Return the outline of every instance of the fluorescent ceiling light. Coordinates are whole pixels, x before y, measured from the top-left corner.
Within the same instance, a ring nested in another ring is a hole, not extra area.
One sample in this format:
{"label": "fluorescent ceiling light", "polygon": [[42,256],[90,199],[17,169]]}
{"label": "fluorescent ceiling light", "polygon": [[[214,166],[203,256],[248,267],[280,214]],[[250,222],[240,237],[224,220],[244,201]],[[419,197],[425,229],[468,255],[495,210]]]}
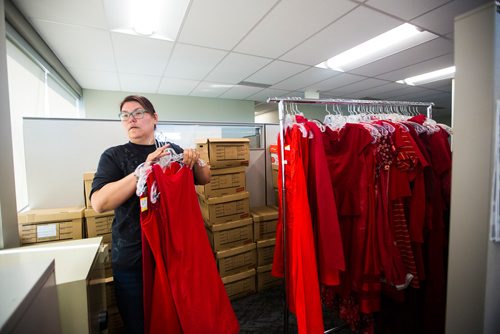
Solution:
{"label": "fluorescent ceiling light", "polygon": [[159,4],[157,0],[133,0],[132,2],[133,24],[133,30],[139,34],[149,36],[153,34],[157,28],[158,20],[159,8]]}
{"label": "fluorescent ceiling light", "polygon": [[432,82],[446,79],[453,78],[456,70],[455,66],[450,67],[423,74],[411,77],[401,80],[397,81],[397,83],[405,84],[414,86],[416,85],[420,85]]}
{"label": "fluorescent ceiling light", "polygon": [[111,31],[139,36],[146,36],[152,38],[173,41],[176,39],[190,0],[105,0],[104,4],[106,16],[108,20]]}
{"label": "fluorescent ceiling light", "polygon": [[433,39],[439,36],[419,29],[417,27],[407,23],[401,25],[337,55],[317,65],[315,67],[330,69],[343,72],[353,69],[391,55],[402,51]]}

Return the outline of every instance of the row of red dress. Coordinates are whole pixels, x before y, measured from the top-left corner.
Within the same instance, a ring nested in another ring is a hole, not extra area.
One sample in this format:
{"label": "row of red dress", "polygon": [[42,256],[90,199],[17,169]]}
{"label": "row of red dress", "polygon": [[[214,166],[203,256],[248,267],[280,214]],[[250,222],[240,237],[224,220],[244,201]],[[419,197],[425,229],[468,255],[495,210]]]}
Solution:
{"label": "row of red dress", "polygon": [[231,334],[239,332],[239,325],[216,267],[215,261],[204,228],[204,224],[195,192],[192,170],[174,162],[163,169],[158,165],[153,165],[152,170],[147,179],[147,189],[141,200],[141,217],[143,260],[145,333],[224,333]]}
{"label": "row of red dress", "polygon": [[[381,295],[383,290],[397,297],[408,287],[420,288],[424,280],[427,298],[435,298],[440,312],[444,310],[446,235],[445,213],[449,200],[451,157],[447,132],[436,126],[428,125],[424,116],[419,116],[403,121],[373,120],[367,123],[348,123],[338,130],[320,126],[297,115],[294,123],[287,131],[284,142],[286,166],[285,170],[287,233],[287,261],[288,297],[291,310],[296,313],[300,332],[302,313],[316,320],[304,319],[305,324],[322,322],[321,308],[312,304],[300,305],[304,310],[299,309],[296,282],[308,287],[308,293],[320,296],[319,282],[325,295],[337,295],[342,315],[354,328],[359,330],[363,319],[369,319],[368,315],[381,310]],[[281,234],[283,225],[278,226],[273,273],[278,276],[283,275]],[[297,270],[296,262],[307,263],[311,271],[303,272]],[[365,332],[373,331],[373,321],[365,321]],[[445,317],[428,317],[430,322],[443,322]],[[297,231],[297,226],[312,232],[313,236]],[[297,257],[298,247],[302,253],[307,248],[307,256]],[[304,333],[313,332],[306,325]]]}

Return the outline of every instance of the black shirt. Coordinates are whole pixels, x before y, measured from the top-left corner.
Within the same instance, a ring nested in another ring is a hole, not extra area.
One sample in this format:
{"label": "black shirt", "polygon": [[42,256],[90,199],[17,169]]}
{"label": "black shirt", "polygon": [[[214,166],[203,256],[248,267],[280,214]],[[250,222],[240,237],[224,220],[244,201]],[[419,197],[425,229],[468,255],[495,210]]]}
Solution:
{"label": "black shirt", "polygon": [[[115,209],[115,215],[112,226],[112,268],[118,270],[142,270],[142,253],[139,198],[134,194],[121,205]],[[144,162],[149,154],[156,150],[156,145],[140,145],[129,142],[126,144],[112,147],[103,152],[100,159],[97,170],[94,177],[90,197],[96,191],[109,183],[117,181],[134,172],[138,165]],[[177,145],[172,143],[168,143],[173,150],[178,154],[183,152],[183,149]]]}

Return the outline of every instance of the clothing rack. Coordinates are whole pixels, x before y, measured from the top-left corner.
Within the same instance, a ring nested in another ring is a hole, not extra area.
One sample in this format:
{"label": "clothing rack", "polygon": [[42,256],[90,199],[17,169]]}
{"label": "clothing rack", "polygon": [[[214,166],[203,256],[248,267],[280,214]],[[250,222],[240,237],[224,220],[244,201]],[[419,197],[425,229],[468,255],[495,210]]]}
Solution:
{"label": "clothing rack", "polygon": [[[433,102],[390,101],[376,100],[348,99],[303,99],[299,97],[275,97],[273,98],[268,98],[267,103],[278,103],[279,120],[280,130],[280,153],[282,158],[280,162],[282,187],[282,206],[283,234],[284,284],[285,291],[284,304],[284,333],[288,334],[289,330],[289,319],[287,285],[286,276],[287,272],[286,249],[287,242],[286,237],[286,200],[285,177],[285,170],[286,162],[284,158],[284,139],[285,131],[284,126],[285,104],[308,104],[331,105],[358,105],[381,106],[417,106],[426,107],[427,118],[432,119],[432,112]],[[329,333],[336,332],[345,326],[338,326],[324,331],[324,333]]]}

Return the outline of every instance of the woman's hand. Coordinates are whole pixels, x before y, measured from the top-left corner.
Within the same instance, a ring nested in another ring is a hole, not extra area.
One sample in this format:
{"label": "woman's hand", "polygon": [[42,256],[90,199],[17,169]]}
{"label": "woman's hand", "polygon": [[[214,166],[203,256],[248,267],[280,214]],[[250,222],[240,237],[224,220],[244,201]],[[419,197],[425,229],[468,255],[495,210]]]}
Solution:
{"label": "woman's hand", "polygon": [[183,163],[187,166],[192,169],[194,165],[198,162],[200,155],[196,150],[192,149],[185,149],[183,153]]}
{"label": "woman's hand", "polygon": [[158,162],[159,159],[171,153],[165,150],[171,146],[167,144],[163,146],[158,148],[153,152],[148,155],[145,162],[144,163],[144,167],[146,167],[146,168],[150,166],[154,163]]}

